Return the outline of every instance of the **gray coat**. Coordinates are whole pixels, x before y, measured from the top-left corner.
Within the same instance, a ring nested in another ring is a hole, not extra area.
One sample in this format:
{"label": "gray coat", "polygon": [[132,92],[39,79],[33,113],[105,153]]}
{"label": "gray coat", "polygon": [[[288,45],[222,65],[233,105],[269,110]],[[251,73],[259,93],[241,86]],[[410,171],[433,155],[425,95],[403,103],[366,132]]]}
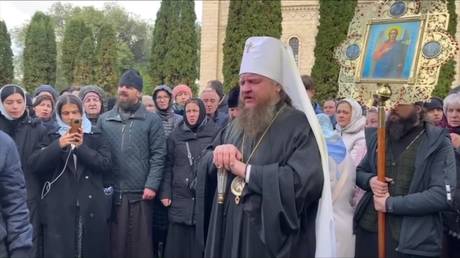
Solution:
{"label": "gray coat", "polygon": [[117,192],[142,192],[146,188],[158,191],[162,178],[166,149],[166,142],[162,122],[158,115],[154,113],[147,112],[142,104],[133,115],[124,121],[122,119],[116,106],[111,110],[101,116],[98,121],[98,126],[109,141],[112,153],[114,182],[114,187]]}
{"label": "gray coat", "polygon": [[[447,198],[446,185],[450,185],[451,189],[455,189],[456,181],[456,168],[453,150],[447,132],[442,129],[426,123],[425,127],[426,131],[422,136],[422,140],[417,150],[415,162],[415,171],[407,195],[389,197],[386,202],[387,212],[396,215],[403,216],[399,243],[396,250],[404,254],[424,256],[440,256],[441,252],[442,226],[440,212],[449,209],[449,202]],[[359,220],[359,213],[369,205],[373,205],[372,196],[369,180],[376,175],[377,154],[376,150],[377,144],[377,138],[375,132],[369,138],[367,154],[357,169],[356,184],[367,192],[358,205],[355,214],[355,220]]]}
{"label": "gray coat", "polygon": [[24,178],[18,153],[15,144],[11,138],[1,131],[0,132],[0,212],[0,257],[27,257],[32,248],[32,227],[29,221],[29,212],[26,203],[27,198]]}

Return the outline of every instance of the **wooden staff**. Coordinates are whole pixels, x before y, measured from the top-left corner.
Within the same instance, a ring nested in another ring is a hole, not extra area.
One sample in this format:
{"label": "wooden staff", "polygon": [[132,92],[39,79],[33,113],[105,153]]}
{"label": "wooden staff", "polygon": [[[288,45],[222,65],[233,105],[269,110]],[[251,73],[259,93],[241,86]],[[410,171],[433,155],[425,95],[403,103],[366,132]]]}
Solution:
{"label": "wooden staff", "polygon": [[[386,129],[385,102],[390,98],[391,94],[391,90],[388,84],[379,85],[377,92],[378,104],[378,145],[377,149],[378,153],[377,162],[377,176],[379,181],[385,182],[386,166]],[[386,242],[385,231],[386,227],[385,214],[384,212],[378,212],[378,258],[385,258],[386,256],[385,252]]]}

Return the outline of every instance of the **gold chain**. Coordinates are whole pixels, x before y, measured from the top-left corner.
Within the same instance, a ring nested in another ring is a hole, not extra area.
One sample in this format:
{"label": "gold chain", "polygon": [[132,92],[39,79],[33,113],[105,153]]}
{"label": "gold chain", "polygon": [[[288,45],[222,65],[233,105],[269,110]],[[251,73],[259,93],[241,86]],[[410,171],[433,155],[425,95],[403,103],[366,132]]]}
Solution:
{"label": "gold chain", "polygon": [[[245,179],[239,176],[238,176],[233,179],[233,180],[231,184],[231,190],[232,192],[235,196],[235,202],[238,206],[242,193],[246,184]],[[250,154],[246,162],[245,161],[246,169],[248,165],[253,156],[256,152],[265,136],[271,127],[278,116],[284,108],[286,106],[283,106],[275,115],[259,139],[254,148]],[[243,132],[243,137],[241,147],[241,152],[244,160],[244,148],[246,135]]]}

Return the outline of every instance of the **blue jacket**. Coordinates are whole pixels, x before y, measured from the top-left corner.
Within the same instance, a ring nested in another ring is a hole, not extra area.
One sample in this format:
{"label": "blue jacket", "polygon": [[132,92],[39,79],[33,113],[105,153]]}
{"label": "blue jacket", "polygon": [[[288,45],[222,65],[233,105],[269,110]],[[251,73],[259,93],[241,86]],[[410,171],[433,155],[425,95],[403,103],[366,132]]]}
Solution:
{"label": "blue jacket", "polygon": [[20,160],[15,144],[11,138],[0,130],[0,209],[1,213],[0,218],[0,244],[5,245],[9,254],[2,254],[0,250],[0,257],[27,257],[32,247],[32,227],[29,221],[29,213],[26,202],[27,198],[25,183]]}
{"label": "blue jacket", "polygon": [[146,187],[158,192],[162,179],[166,153],[166,140],[162,122],[158,115],[154,113],[147,112],[142,104],[135,113],[130,117],[123,121],[116,106],[111,110],[101,115],[98,121],[98,126],[109,142],[112,154],[113,167],[113,174],[115,183],[114,187],[117,192],[123,192],[142,193]]}

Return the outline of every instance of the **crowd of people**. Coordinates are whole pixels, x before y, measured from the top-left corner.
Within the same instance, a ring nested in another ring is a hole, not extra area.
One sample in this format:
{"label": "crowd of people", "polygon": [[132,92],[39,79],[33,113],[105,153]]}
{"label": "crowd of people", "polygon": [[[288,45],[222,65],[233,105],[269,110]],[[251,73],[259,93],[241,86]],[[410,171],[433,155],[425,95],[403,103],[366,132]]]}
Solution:
{"label": "crowd of people", "polygon": [[[376,107],[367,107],[352,99],[328,99],[321,103],[315,101],[315,84],[310,76],[297,74],[292,55],[279,40],[267,37],[254,37],[247,40],[241,64],[239,83],[226,94],[222,82],[210,80],[197,97],[187,85],[158,85],[150,95],[143,95],[143,78],[136,70],[127,70],[120,78],[116,97],[111,97],[97,85],[74,86],[59,93],[52,85],[39,85],[32,94],[19,85],[6,84],[0,90],[0,257],[114,257],[166,257],[377,257],[377,212],[386,212],[386,248],[388,257],[460,257],[460,192],[456,190],[460,160],[460,89],[453,89],[445,99],[434,97],[425,102],[398,105],[387,112],[386,183],[376,180],[378,114]],[[331,208],[331,225],[327,217],[328,204]],[[325,232],[332,226],[331,235]]]}

